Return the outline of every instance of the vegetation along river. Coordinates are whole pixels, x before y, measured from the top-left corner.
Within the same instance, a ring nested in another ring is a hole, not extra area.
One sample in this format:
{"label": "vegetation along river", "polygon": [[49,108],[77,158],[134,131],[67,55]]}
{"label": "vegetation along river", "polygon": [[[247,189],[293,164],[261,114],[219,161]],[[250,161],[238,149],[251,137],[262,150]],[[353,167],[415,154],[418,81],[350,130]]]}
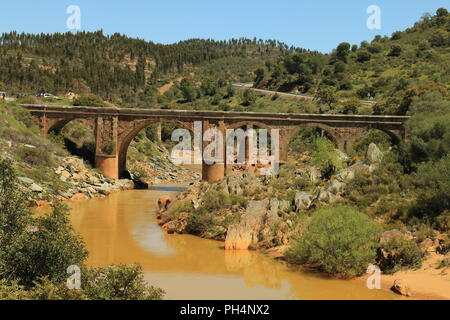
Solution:
{"label": "vegetation along river", "polygon": [[151,284],[166,290],[166,299],[398,299],[398,296],[386,291],[367,289],[363,284],[329,278],[320,274],[296,270],[259,252],[251,251],[223,251],[223,243],[188,235],[173,235],[164,233],[156,222],[157,199],[164,195],[176,196],[180,188],[170,187],[157,187],[152,190],[138,190],[119,192],[108,197],[67,203],[71,209],[71,220],[75,230],[83,236],[89,251],[88,265],[98,267],[110,264],[126,264],[139,263],[143,268],[146,280]]}

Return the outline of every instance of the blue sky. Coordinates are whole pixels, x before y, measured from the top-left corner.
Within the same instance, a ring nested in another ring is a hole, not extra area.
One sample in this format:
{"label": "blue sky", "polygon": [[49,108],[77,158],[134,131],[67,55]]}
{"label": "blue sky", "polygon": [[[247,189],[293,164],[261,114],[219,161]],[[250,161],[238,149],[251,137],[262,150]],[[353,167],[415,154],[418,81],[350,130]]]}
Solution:
{"label": "blue sky", "polygon": [[[395,31],[407,28],[420,18],[424,12],[435,13],[437,8],[442,7],[449,9],[449,0],[354,0],[334,1],[314,0],[310,1],[300,0],[164,0],[157,1],[149,0],[108,1],[104,0],[39,0],[3,0],[0,11],[0,32],[17,31],[22,32],[41,33],[64,32],[68,31],[66,24],[68,16],[66,10],[69,5],[78,5],[81,10],[81,29],[88,31],[102,29],[108,34],[119,32],[130,36],[161,43],[171,43],[191,38],[211,38],[219,40],[242,37],[280,40],[290,45],[328,52],[343,41],[359,44],[363,40],[371,40],[376,34],[389,35]],[[366,26],[368,15],[366,11],[369,5],[378,5],[381,10],[381,30],[369,30]]]}

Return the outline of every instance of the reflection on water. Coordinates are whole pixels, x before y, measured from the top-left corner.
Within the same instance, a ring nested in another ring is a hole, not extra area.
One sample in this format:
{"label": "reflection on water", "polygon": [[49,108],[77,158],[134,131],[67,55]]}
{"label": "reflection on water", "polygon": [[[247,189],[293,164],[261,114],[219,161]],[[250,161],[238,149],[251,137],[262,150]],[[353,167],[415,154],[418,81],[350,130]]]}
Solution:
{"label": "reflection on water", "polygon": [[146,190],[127,191],[114,194],[106,198],[96,199],[70,203],[71,210],[71,220],[75,229],[84,237],[89,253],[88,265],[101,266],[112,263],[119,264],[139,263],[144,269],[146,281],[162,288],[167,292],[167,299],[396,299],[396,295],[381,290],[368,290],[364,285],[328,278],[318,274],[295,271],[257,252],[247,251],[223,251],[223,243],[204,239],[188,235],[170,235],[163,233],[157,224],[155,216],[156,202],[159,197],[168,194],[174,196],[176,192],[165,189],[155,189],[150,191]]}

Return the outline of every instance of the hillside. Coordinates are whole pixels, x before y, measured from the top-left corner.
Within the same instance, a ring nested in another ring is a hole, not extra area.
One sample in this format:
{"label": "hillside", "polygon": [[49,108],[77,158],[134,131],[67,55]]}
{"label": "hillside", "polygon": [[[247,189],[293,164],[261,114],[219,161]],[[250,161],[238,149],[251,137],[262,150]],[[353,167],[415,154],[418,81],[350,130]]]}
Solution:
{"label": "hillside", "polygon": [[365,99],[374,99],[378,102],[372,111],[376,114],[407,114],[413,96],[419,96],[428,91],[437,91],[448,97],[450,86],[450,16],[446,9],[438,9],[435,16],[424,15],[414,26],[403,31],[394,32],[391,37],[376,36],[371,42],[364,41],[359,45],[343,42],[329,55],[319,56],[308,54],[290,54],[281,58],[277,63],[268,65],[256,71],[256,87],[289,92],[301,92],[317,96],[320,101],[330,109],[340,109],[344,112],[356,113],[361,106],[353,101],[343,105],[338,104],[338,97]]}
{"label": "hillside", "polygon": [[[266,41],[254,39],[234,39],[223,41],[192,39],[169,45],[164,45],[131,38],[118,34],[108,36],[99,31],[93,32],[42,34],[19,34],[15,32],[3,33],[0,39],[0,90],[15,94],[36,94],[42,92],[49,92],[55,94],[65,94],[70,91],[80,94],[93,93],[113,103],[125,105],[131,103],[135,105],[146,100],[146,95],[151,92],[153,85],[161,86],[162,82],[188,74],[197,68],[211,64],[210,68],[203,71],[216,73],[216,65],[224,62],[228,69],[221,75],[227,80],[248,80],[250,74],[266,60],[271,60],[286,52],[305,51],[297,48],[288,48],[285,44],[270,40]],[[247,65],[251,68],[241,70],[241,66]]]}

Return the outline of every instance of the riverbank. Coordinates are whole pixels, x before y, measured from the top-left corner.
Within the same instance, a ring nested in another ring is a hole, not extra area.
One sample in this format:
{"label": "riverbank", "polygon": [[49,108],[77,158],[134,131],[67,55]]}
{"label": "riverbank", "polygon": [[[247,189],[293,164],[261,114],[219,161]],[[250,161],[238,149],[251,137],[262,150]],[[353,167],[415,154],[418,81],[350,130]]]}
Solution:
{"label": "riverbank", "polygon": [[[412,299],[425,300],[450,300],[450,267],[437,269],[437,265],[442,258],[442,256],[431,252],[419,270],[411,270],[401,271],[391,275],[383,274],[381,280],[382,290],[390,290],[395,280],[399,279],[408,284],[412,292]],[[350,280],[359,283],[365,283],[369,275]]]}
{"label": "riverbank", "polygon": [[139,263],[142,267],[146,281],[150,284],[162,288],[166,293],[166,299],[207,299],[227,300],[231,299],[282,300],[362,299],[369,300],[394,300],[403,298],[389,292],[368,290],[361,284],[335,279],[314,271],[303,271],[271,258],[259,251],[225,251],[223,242],[206,239],[187,234],[168,234],[159,227],[156,220],[157,200],[162,196],[176,196],[180,191],[164,186],[145,190],[133,190],[114,193],[107,197],[67,203],[71,210],[70,217],[73,227],[84,238],[89,254],[87,266],[99,267],[111,264],[126,264]]}
{"label": "riverbank", "polygon": [[[250,245],[249,249],[262,252],[274,260],[284,260],[284,250],[288,247],[289,243],[274,245],[274,241],[283,240],[290,237],[285,237],[286,233],[282,227],[283,221],[278,225],[271,226],[266,223],[278,218],[271,216],[271,212],[277,212],[280,216],[280,208],[285,207],[282,200],[271,199],[267,201],[263,200],[252,201],[246,205],[247,209],[237,205],[232,205],[226,211],[214,210],[205,214],[211,214],[212,227],[207,228],[207,232],[196,234],[203,238],[219,240],[226,248],[228,237],[226,227],[222,227],[220,217],[225,216],[230,220],[233,214],[238,215],[241,220],[244,215],[251,215],[252,219],[250,229],[261,230],[258,235],[260,241],[255,245]],[[390,293],[395,280],[401,280],[409,286],[412,292],[412,296],[404,299],[450,299],[450,279],[445,269],[437,269],[439,262],[443,259],[443,255],[430,252],[421,269],[398,272],[392,275],[382,275],[382,291]],[[211,195],[216,195],[217,190],[226,190],[235,185],[229,178],[226,182],[213,186],[214,193],[210,194],[201,184],[192,186],[189,191],[182,194],[178,197],[179,203],[174,205],[169,210],[158,215],[161,228],[169,233],[190,233],[196,225],[189,225],[189,216],[194,214],[194,219],[204,218],[201,211],[189,209],[189,203],[198,208],[203,197],[199,194],[207,195],[207,206],[211,207]],[[368,275],[348,281],[365,287]],[[251,186],[252,182],[244,179],[236,185]],[[292,224],[290,215],[286,215],[285,224]],[[282,231],[283,235],[271,234],[270,230]],[[238,234],[242,237],[247,229],[240,229]],[[254,219],[257,215],[263,217],[260,223]],[[290,228],[287,232],[297,232],[297,227]],[[217,199],[228,198],[221,195]],[[222,188],[225,183],[227,188]],[[207,223],[206,219],[201,223]]]}

